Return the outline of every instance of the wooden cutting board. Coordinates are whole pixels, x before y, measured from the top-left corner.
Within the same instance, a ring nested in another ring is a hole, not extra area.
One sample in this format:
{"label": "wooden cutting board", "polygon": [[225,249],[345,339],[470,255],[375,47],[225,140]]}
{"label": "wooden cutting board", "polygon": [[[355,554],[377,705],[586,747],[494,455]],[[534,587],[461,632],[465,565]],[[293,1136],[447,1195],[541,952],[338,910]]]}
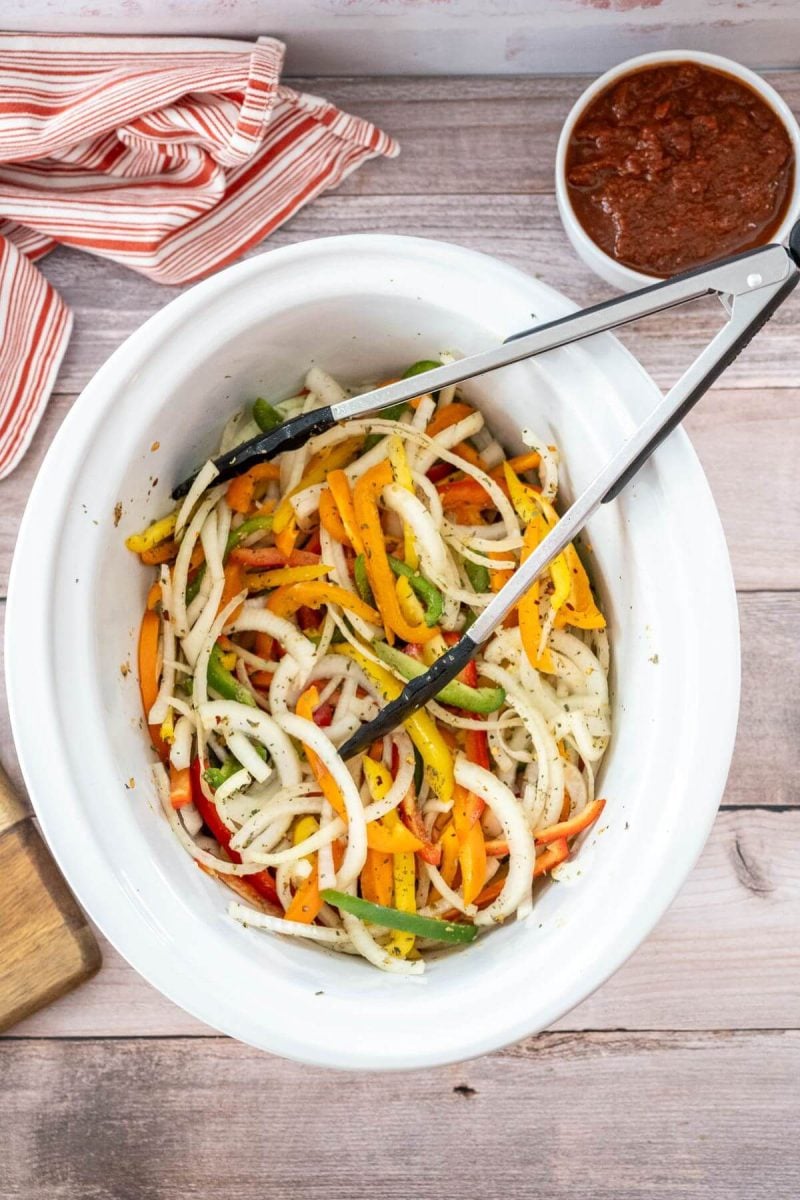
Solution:
{"label": "wooden cutting board", "polygon": [[4,1030],[65,993],[95,973],[101,962],[99,947],[82,913],[58,870],[21,799],[15,792],[5,772],[0,767],[0,1031]]}

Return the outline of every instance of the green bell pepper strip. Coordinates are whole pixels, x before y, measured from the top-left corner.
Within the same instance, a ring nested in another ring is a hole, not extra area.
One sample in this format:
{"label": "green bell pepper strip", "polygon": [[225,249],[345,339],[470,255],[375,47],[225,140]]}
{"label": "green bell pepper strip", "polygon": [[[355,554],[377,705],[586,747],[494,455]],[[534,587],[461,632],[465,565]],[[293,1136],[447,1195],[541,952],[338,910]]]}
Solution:
{"label": "green bell pepper strip", "polygon": [[454,923],[406,912],[367,901],[355,896],[332,889],[324,889],[320,894],[323,900],[347,913],[385,928],[403,931],[422,937],[450,943],[470,943],[477,937],[478,929],[474,925]]}
{"label": "green bell pepper strip", "polygon": [[[442,362],[431,360],[420,360],[406,369],[401,378],[407,379],[442,366]],[[376,416],[388,420],[399,420],[408,406],[408,402],[401,402],[379,412]],[[370,434],[365,441],[364,448],[365,452],[374,447],[385,435],[380,434]],[[434,398],[438,398],[438,393],[434,393]]]}
{"label": "green bell pepper strip", "polygon": [[273,520],[273,514],[265,514],[261,513],[254,516],[244,521],[234,530],[229,533],[223,558],[227,559],[229,553],[251,534],[260,530],[268,530],[272,528]]}
{"label": "green bell pepper strip", "polygon": [[252,412],[253,418],[263,432],[268,432],[276,428],[283,423],[284,419],[280,412],[264,399],[259,397],[254,401]]}
{"label": "green bell pepper strip", "polygon": [[185,600],[187,606],[195,599],[200,589],[205,572],[206,566],[204,562],[198,569],[193,579],[187,584]]}
{"label": "green bell pepper strip", "polygon": [[[456,679],[449,683],[437,694],[436,699],[442,703],[480,714],[487,714],[497,710],[505,703],[506,693],[502,687],[489,687],[473,688]],[[388,666],[396,671],[404,678],[409,680],[424,674],[427,668],[424,663],[383,642],[374,641],[371,646],[377,656]]]}
{"label": "green bell pepper strip", "polygon": [[215,791],[228,779],[241,769],[241,764],[231,756],[223,763],[221,767],[209,767],[202,773],[205,780]]}
{"label": "green bell pepper strip", "polygon": [[353,565],[354,580],[358,594],[363,601],[373,607],[375,607],[375,601],[369,581],[366,568],[365,558],[363,554],[359,554],[355,559]]}
{"label": "green bell pepper strip", "polygon": [[476,593],[481,593],[488,592],[490,587],[490,578],[489,571],[485,565],[473,562],[468,559],[464,559],[464,565],[466,573],[472,587]]}
{"label": "green bell pepper strip", "polygon": [[387,556],[391,568],[395,575],[406,577],[414,591],[418,594],[425,604],[424,620],[428,627],[435,627],[440,620],[443,612],[443,597],[441,592],[428,580],[416,572],[404,562],[392,556]]}
{"label": "green bell pepper strip", "polygon": [[221,658],[222,653],[219,646],[215,644],[210,655],[207,674],[207,685],[226,699],[231,700],[256,708],[256,702],[248,689],[244,687],[222,663]]}

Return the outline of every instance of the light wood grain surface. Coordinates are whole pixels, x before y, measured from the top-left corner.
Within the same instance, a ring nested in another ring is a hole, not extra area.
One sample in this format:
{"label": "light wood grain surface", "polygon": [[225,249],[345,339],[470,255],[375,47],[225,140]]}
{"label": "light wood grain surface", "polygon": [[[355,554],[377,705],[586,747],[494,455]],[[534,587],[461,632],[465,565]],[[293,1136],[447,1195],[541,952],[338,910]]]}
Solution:
{"label": "light wood grain surface", "polygon": [[[232,1197],[558,1196],[567,1198],[709,1197],[713,1200],[782,1200],[797,1194],[800,1045],[800,769],[797,758],[800,703],[800,555],[797,531],[800,518],[800,354],[797,300],[768,325],[693,415],[688,427],[714,490],[728,537],[739,595],[743,648],[741,728],[723,808],[699,865],[657,930],[614,978],[546,1035],[464,1066],[402,1076],[342,1076],[289,1064],[220,1038],[162,998],[104,943],[104,967],[86,987],[15,1027],[0,1042],[0,1122],[4,1130],[0,1197],[175,1199],[223,1193]],[[609,293],[576,259],[560,227],[552,194],[552,163],[558,127],[583,82],[562,79],[304,80],[303,85],[375,120],[401,139],[403,153],[396,162],[370,164],[279,231],[270,246],[343,232],[387,231],[442,238],[493,253],[586,303]],[[59,250],[42,267],[75,309],[76,330],[52,401],[23,466],[0,486],[0,619],[18,518],[43,453],[77,393],[123,338],[176,294],[99,259]],[[626,342],[662,384],[668,383],[708,338],[720,316],[706,308],[652,320],[626,335]],[[0,705],[0,757],[14,780],[18,777],[4,703]],[[800,110],[800,71],[774,80],[788,100]]]}

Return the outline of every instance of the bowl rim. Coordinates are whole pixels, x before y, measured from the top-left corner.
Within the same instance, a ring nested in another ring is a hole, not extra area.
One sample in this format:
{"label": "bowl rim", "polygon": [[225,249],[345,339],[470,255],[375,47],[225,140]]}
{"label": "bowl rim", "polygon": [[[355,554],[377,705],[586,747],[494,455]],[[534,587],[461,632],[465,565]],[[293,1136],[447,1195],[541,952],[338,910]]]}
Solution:
{"label": "bowl rim", "polygon": [[[162,346],[170,332],[227,290],[281,262],[300,265],[335,248],[349,256],[376,249],[402,256],[423,252],[467,269],[496,272],[498,279],[539,288],[562,313],[576,307],[550,287],[493,257],[443,242],[387,235],[347,235],[301,243],[274,250],[232,267],[190,289],[155,314],[120,346],[87,385],[53,441],[36,481],[22,521],[9,584],[6,632],[6,667],[12,728],[25,780],[46,839],[80,901],[111,942],[141,975],[186,1011],[234,1037],[298,1061],[350,1069],[409,1069],[460,1061],[493,1050],[548,1026],[602,984],[634,951],[666,911],[701,852],[717,812],[730,762],[738,715],[739,683],[739,644],[736,596],[723,533],[708,485],[687,436],[681,429],[674,435],[686,462],[695,468],[706,532],[704,547],[715,592],[714,624],[727,655],[716,665],[724,681],[722,710],[715,721],[716,752],[703,765],[703,805],[692,813],[691,829],[681,833],[681,854],[671,858],[647,895],[648,903],[639,907],[580,985],[533,1013],[515,1008],[476,1029],[464,1030],[445,1051],[427,1047],[403,1058],[367,1059],[363,1050],[299,1042],[273,1030],[245,1033],[228,1014],[212,1010],[183,970],[157,956],[138,928],[131,932],[130,917],[109,864],[96,847],[77,846],[61,807],[48,798],[66,787],[79,796],[80,788],[63,761],[47,753],[48,747],[63,750],[55,702],[44,708],[46,721],[32,720],[26,689],[12,686],[12,676],[20,680],[31,667],[30,641],[20,636],[31,614],[45,613],[42,596],[42,511],[58,511],[59,487],[68,498],[65,464],[77,471],[97,428],[120,388],[152,345]],[[650,388],[655,387],[638,362],[610,335],[602,335],[605,343]],[[117,890],[109,896],[109,871]],[[93,875],[91,865],[107,878]]]}
{"label": "bowl rim", "polygon": [[616,286],[638,288],[654,284],[665,277],[646,274],[624,264],[605,252],[587,232],[574,211],[566,181],[566,159],[569,141],[576,123],[593,99],[618,79],[652,65],[689,61],[707,66],[744,82],[759,95],[781,121],[791,141],[794,154],[794,170],[791,194],[784,218],[772,238],[772,242],[784,242],[794,224],[800,217],[800,123],[780,93],[760,74],[746,66],[726,57],[704,51],[676,49],[650,52],[632,57],[610,68],[591,82],[575,101],[563,123],[557,145],[555,161],[555,189],[559,215],[572,244],[587,264],[606,281],[615,278]]}

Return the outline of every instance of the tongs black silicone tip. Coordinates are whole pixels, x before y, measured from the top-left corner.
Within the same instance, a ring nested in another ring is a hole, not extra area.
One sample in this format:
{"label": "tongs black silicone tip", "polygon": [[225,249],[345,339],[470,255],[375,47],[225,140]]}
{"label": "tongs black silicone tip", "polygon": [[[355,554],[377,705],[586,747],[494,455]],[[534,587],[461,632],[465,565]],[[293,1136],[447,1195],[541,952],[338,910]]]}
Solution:
{"label": "tongs black silicone tip", "polygon": [[[242,443],[213,461],[218,473],[213,480],[214,484],[226,481],[262,462],[268,461],[282,453],[300,448],[311,438],[327,431],[338,422],[330,405],[291,418],[273,430]],[[196,477],[196,473],[179,483],[172,493],[172,498],[178,501],[188,493]]]}

